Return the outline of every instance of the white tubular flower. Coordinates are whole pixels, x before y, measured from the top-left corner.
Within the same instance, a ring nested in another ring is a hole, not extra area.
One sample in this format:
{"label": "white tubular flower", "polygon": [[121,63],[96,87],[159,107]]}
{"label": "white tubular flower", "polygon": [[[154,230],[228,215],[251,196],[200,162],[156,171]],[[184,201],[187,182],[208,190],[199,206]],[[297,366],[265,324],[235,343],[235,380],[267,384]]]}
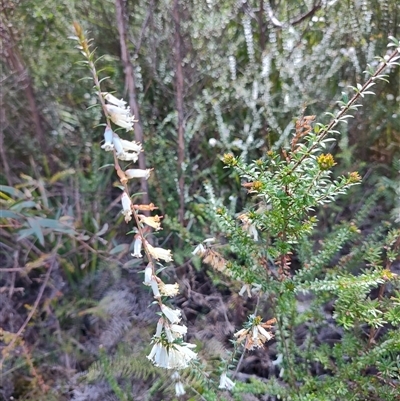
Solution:
{"label": "white tubular flower", "polygon": [[186,343],[182,343],[181,345],[177,344],[172,344],[169,353],[169,364],[170,368],[177,369],[182,369],[188,367],[188,363],[192,360],[197,358],[197,354],[190,349],[191,348],[195,347],[195,345]]}
{"label": "white tubular flower", "polygon": [[237,337],[238,342],[244,341],[243,340],[247,335],[249,331],[249,329],[242,329],[240,330],[233,335],[236,337]]}
{"label": "white tubular flower", "polygon": [[124,192],[121,199],[122,205],[123,210],[122,211],[125,217],[125,222],[128,223],[132,218],[132,208],[131,210],[132,203],[130,198],[126,192],[124,190]]}
{"label": "white tubular flower", "polygon": [[[256,326],[256,327],[261,336],[265,337],[266,341],[268,341],[272,339],[273,337],[273,335],[265,330],[261,325]],[[253,335],[254,337],[254,333],[253,331]]]}
{"label": "white tubular flower", "polygon": [[118,99],[113,95],[110,93],[106,92],[102,92],[102,96],[103,95],[105,100],[110,103],[121,108],[125,108],[127,102],[122,99]]}
{"label": "white tubular flower", "polygon": [[192,255],[197,255],[202,256],[206,251],[205,247],[200,242],[200,244],[196,246],[196,247],[192,253]]}
{"label": "white tubular flower", "polygon": [[157,260],[161,259],[165,261],[165,262],[169,262],[173,261],[171,251],[162,248],[154,247],[147,242],[146,245],[149,252],[152,257]]}
{"label": "white tubular flower", "polygon": [[171,376],[172,379],[175,380],[175,390],[176,394],[178,397],[184,395],[185,393],[184,386],[183,388],[183,383],[181,382],[179,373],[176,370]]}
{"label": "white tubular flower", "polygon": [[244,231],[246,231],[252,238],[253,236],[254,241],[258,241],[258,232],[255,225],[253,224],[246,213],[244,213],[238,216],[238,218],[242,221],[243,225],[242,227]]}
{"label": "white tubular flower", "polygon": [[128,179],[137,178],[144,178],[147,180],[150,176],[152,169],[145,169],[147,170],[141,169],[129,169],[125,171],[125,174]]}
{"label": "white tubular flower", "polygon": [[120,137],[115,133],[113,135],[113,143],[117,156],[124,153],[124,151]]}
{"label": "white tubular flower", "polygon": [[171,378],[175,380],[179,380],[180,379],[180,375],[179,372],[175,371],[171,376]]}
{"label": "white tubular flower", "polygon": [[148,359],[152,361],[155,366],[170,369],[169,362],[169,357],[167,348],[162,344],[160,340],[158,340],[153,346],[153,347],[150,353],[147,357]]}
{"label": "white tubular flower", "polygon": [[[141,249],[142,251],[142,240],[140,236],[139,235],[135,235],[134,242],[134,253],[130,255],[137,258],[142,258]],[[146,283],[146,280],[145,281]]]}
{"label": "white tubular flower", "polygon": [[184,389],[183,383],[181,381],[177,381],[175,384],[175,388],[176,396],[179,397],[185,395],[186,393]]}
{"label": "white tubular flower", "polygon": [[115,133],[113,135],[113,143],[116,153],[117,158],[121,160],[127,161],[131,161],[136,162],[138,159],[138,153],[134,152],[129,152],[130,149],[127,149],[126,144],[130,144],[134,142],[132,142],[126,141],[122,139]]}
{"label": "white tubular flower", "polygon": [[129,108],[124,108],[109,104],[106,104],[106,108],[110,118],[114,123],[115,124],[121,127],[126,129],[128,131],[133,130],[134,117],[130,115],[130,111]]}
{"label": "white tubular flower", "polygon": [[133,152],[134,153],[123,152],[119,154],[118,153],[117,157],[119,160],[128,161],[132,161],[134,164],[138,159],[138,154]]}
{"label": "white tubular flower", "polygon": [[148,264],[145,269],[145,279],[143,283],[143,284],[148,285],[150,285],[152,280],[153,273],[153,269],[151,265],[149,264]]}
{"label": "white tubular flower", "polygon": [[129,118],[120,118],[114,116],[114,115],[110,115],[111,119],[114,123],[127,131],[132,131],[133,129],[133,117]]}
{"label": "white tubular flower", "polygon": [[157,215],[153,216],[147,216],[139,214],[138,216],[140,220],[140,222],[145,224],[153,228],[157,231],[162,229],[161,227],[161,223],[160,216]]}
{"label": "white tubular flower", "polygon": [[162,318],[160,318],[157,324],[156,332],[154,336],[155,337],[161,337],[162,330],[164,325],[164,319]]}
{"label": "white tubular flower", "polygon": [[241,289],[239,293],[239,296],[243,296],[246,291],[249,298],[251,298],[252,297],[251,292],[251,285],[249,284],[244,284]]}
{"label": "white tubular flower", "polygon": [[133,141],[129,141],[122,139],[121,140],[121,141],[124,151],[129,151],[138,153],[142,152],[142,145]]}
{"label": "white tubular flower", "polygon": [[169,327],[167,325],[164,329],[165,334],[169,343],[171,343],[176,339],[173,336],[171,331]]}
{"label": "white tubular flower", "polygon": [[152,279],[150,283],[150,285],[151,287],[155,298],[160,298],[161,296],[160,292],[159,291],[158,285],[156,280]]}
{"label": "white tubular flower", "polygon": [[100,147],[106,151],[111,151],[114,149],[113,138],[113,134],[114,134],[111,128],[107,126],[104,132],[104,137],[105,143]]}
{"label": "white tubular flower", "polygon": [[179,292],[179,287],[178,283],[172,284],[166,284],[161,281],[160,283],[159,281],[159,288],[162,295],[165,296],[173,297],[177,295]]}
{"label": "white tubular flower", "polygon": [[181,319],[181,311],[179,310],[174,310],[163,304],[161,306],[161,310],[162,312],[172,324],[178,323]]}
{"label": "white tubular flower", "polygon": [[196,346],[191,344],[186,343],[178,344],[163,344],[163,340],[161,338],[153,337],[153,341],[155,342],[151,351],[147,358],[153,362],[155,366],[164,368],[169,369],[182,369],[188,367],[188,363],[193,359],[197,358],[197,354],[190,349]]}
{"label": "white tubular flower", "polygon": [[187,334],[187,327],[183,325],[182,325],[173,324],[169,326],[173,336],[174,336],[175,339],[180,338]]}
{"label": "white tubular flower", "polygon": [[272,332],[268,331],[272,329],[273,325],[276,321],[275,319],[271,319],[264,323],[262,323],[262,318],[258,316],[251,315],[249,318],[249,322],[246,328],[240,330],[236,333],[234,335],[239,343],[245,340],[244,348],[250,350],[262,347],[265,343],[273,338]]}
{"label": "white tubular flower", "polygon": [[110,115],[112,114],[120,116],[124,116],[129,117],[130,115],[130,111],[129,107],[121,107],[109,104],[106,104],[106,108],[108,112]]}
{"label": "white tubular flower", "polygon": [[261,284],[253,283],[252,282],[252,287],[251,292],[255,294],[256,294],[260,293],[262,288]]}
{"label": "white tubular flower", "polygon": [[177,339],[179,339],[183,337],[187,332],[187,327],[183,325],[181,326],[177,324],[174,324],[170,325],[165,325],[164,329],[168,342],[172,343],[173,342]]}
{"label": "white tubular flower", "polygon": [[232,390],[235,385],[235,384],[232,380],[228,378],[225,372],[221,375],[220,380],[219,388],[222,389]]}
{"label": "white tubular flower", "polygon": [[257,242],[259,237],[258,236],[258,232],[255,225],[254,224],[250,224],[247,228],[249,235],[253,237],[253,240]]}

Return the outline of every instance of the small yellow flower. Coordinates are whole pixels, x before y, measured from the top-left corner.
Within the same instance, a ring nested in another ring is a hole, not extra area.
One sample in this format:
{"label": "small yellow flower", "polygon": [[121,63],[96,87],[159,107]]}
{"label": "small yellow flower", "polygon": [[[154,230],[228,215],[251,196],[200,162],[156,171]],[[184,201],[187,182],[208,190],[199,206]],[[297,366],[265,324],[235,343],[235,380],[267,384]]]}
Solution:
{"label": "small yellow flower", "polygon": [[222,159],[223,163],[229,166],[236,166],[238,163],[237,159],[235,158],[233,154],[229,153],[226,154],[225,153]]}
{"label": "small yellow flower", "polygon": [[326,171],[324,170],[328,170],[336,164],[333,157],[330,153],[326,154],[321,154],[317,159],[318,166],[319,166],[321,170]]}
{"label": "small yellow flower", "polygon": [[133,207],[135,210],[146,211],[154,211],[154,210],[159,208],[152,203],[148,204],[139,204],[141,205],[134,204]]}
{"label": "small yellow flower", "polygon": [[162,216],[154,215],[156,216],[147,216],[139,214],[138,216],[140,220],[140,222],[145,224],[153,228],[157,231],[162,229],[161,226],[161,222],[160,218],[162,218]]}
{"label": "small yellow flower", "polygon": [[171,250],[167,250],[162,248],[157,247],[153,247],[152,245],[147,242],[146,241],[146,246],[148,251],[153,258],[157,260],[161,259],[165,261],[166,262],[170,262],[173,260],[171,252]]}
{"label": "small yellow flower", "polygon": [[256,182],[253,182],[252,188],[253,190],[258,192],[258,191],[262,190],[263,185],[262,182],[258,181],[254,181]]}
{"label": "small yellow flower", "polygon": [[349,175],[348,179],[350,183],[354,184],[360,182],[362,178],[361,177],[358,172],[350,172]]}
{"label": "small yellow flower", "polygon": [[176,296],[179,292],[179,287],[178,283],[172,284],[166,284],[161,281],[158,284],[161,295],[166,296],[172,297]]}

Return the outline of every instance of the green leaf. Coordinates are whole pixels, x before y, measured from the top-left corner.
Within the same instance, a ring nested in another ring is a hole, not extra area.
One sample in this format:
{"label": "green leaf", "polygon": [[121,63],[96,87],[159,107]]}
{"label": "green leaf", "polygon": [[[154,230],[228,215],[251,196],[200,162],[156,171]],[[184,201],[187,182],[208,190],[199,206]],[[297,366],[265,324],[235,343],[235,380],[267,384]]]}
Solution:
{"label": "green leaf", "polygon": [[42,246],[44,246],[44,238],[42,230],[42,228],[37,218],[33,218],[29,217],[27,219],[29,224],[33,230],[33,233],[37,238]]}
{"label": "green leaf", "polygon": [[29,209],[36,208],[37,204],[36,202],[29,200],[30,201],[26,201],[18,202],[11,206],[10,209],[15,211],[20,212],[25,209]]}
{"label": "green leaf", "polygon": [[1,196],[1,192],[11,195],[14,198],[20,198],[18,199],[24,198],[24,193],[19,190],[15,188],[10,186],[0,185],[0,196],[4,198],[4,196]]}
{"label": "green leaf", "polygon": [[110,255],[113,255],[121,253],[127,253],[129,250],[129,245],[127,244],[121,244],[119,245],[118,245],[111,250],[109,251]]}
{"label": "green leaf", "polygon": [[6,218],[21,219],[22,217],[22,216],[12,211],[8,210],[0,209],[0,218]]}

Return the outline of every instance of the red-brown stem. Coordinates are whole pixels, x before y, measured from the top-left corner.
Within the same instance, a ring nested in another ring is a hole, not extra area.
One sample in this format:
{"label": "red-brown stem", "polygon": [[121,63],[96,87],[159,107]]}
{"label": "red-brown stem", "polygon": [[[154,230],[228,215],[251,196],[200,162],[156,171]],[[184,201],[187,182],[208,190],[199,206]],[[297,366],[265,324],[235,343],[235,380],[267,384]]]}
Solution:
{"label": "red-brown stem", "polygon": [[173,7],[173,16],[175,27],[174,54],[175,60],[176,84],[176,104],[178,119],[178,180],[180,205],[178,214],[180,223],[183,227],[184,221],[185,208],[184,193],[185,176],[183,167],[185,159],[184,124],[184,108],[183,97],[184,79],[182,65],[181,43],[180,24],[180,11],[179,0],[174,0]]}
{"label": "red-brown stem", "polygon": [[4,44],[4,48],[5,60],[13,73],[15,73],[19,80],[21,87],[25,93],[25,97],[28,103],[28,108],[33,124],[34,131],[38,142],[44,153],[47,153],[48,143],[45,132],[42,125],[42,116],[37,105],[32,80],[27,67],[18,49],[18,44],[13,31],[13,25],[7,21],[8,16],[6,7],[5,6],[0,17],[1,29],[3,33],[4,37],[2,40]]}
{"label": "red-brown stem", "polygon": [[[379,329],[375,328],[376,327],[371,326],[369,333],[368,341],[367,345],[367,349],[370,349],[374,341]],[[380,303],[383,297],[386,285],[385,283],[384,283],[380,285],[378,297],[378,300]]]}
{"label": "red-brown stem", "polygon": [[[110,125],[110,121],[103,96],[102,97],[100,84],[94,62],[92,60],[88,43],[78,23],[74,24],[78,39],[79,37],[79,42],[83,49],[89,62],[89,67],[92,73],[93,79],[98,92],[98,96],[105,116],[107,120],[107,125],[111,127]],[[139,236],[141,237],[143,248],[148,260],[148,263],[152,266],[153,274],[155,276],[155,266],[154,259],[151,255],[146,244],[146,241],[142,226],[138,217],[138,211],[135,210],[132,205],[131,209],[136,223]],[[114,167],[116,171],[118,176],[120,177],[119,171],[123,172],[122,171],[114,148],[113,152],[114,162]],[[127,185],[127,181],[123,182],[121,179],[121,182],[127,195],[130,197],[129,189]],[[147,203],[143,198],[143,203],[149,204],[148,195],[146,191]],[[160,306],[163,304],[160,299],[156,299]],[[117,4],[120,0],[116,0]]]}
{"label": "red-brown stem", "polygon": [[329,133],[340,121],[340,118],[343,117],[356,102],[360,98],[362,93],[367,90],[371,83],[375,82],[376,78],[380,75],[387,66],[400,52],[396,49],[390,56],[388,60],[382,63],[372,76],[366,81],[362,87],[351,99],[337,114],[331,121],[326,128],[325,128],[320,132],[318,140],[311,146],[308,152],[301,157],[286,175],[290,175],[303,161],[318,145]]}
{"label": "red-brown stem", "polygon": [[[121,55],[121,59],[123,64],[126,84],[128,89],[129,105],[137,121],[134,129],[135,137],[135,141],[143,143],[143,127],[140,118],[140,111],[136,91],[136,80],[133,65],[129,56],[127,44],[127,33],[126,24],[127,14],[126,14],[123,0],[115,0],[116,14],[117,25],[119,34]],[[141,178],[142,203],[149,204],[148,185],[147,179]],[[138,159],[139,169],[146,169],[146,162],[144,153],[140,152]],[[148,215],[150,213],[146,212],[144,214]]]}

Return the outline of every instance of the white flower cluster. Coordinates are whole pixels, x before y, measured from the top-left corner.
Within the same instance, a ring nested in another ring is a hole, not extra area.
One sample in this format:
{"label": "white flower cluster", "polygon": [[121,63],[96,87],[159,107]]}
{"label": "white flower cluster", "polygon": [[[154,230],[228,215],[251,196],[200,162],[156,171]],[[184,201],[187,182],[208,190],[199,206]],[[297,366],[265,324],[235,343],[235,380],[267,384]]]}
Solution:
{"label": "white flower cluster", "polygon": [[246,295],[250,298],[252,297],[252,293],[253,293],[257,294],[261,292],[261,284],[253,283],[251,283],[251,284],[245,283],[242,287],[238,294],[243,297],[246,292],[248,294]]}
{"label": "white flower cluster", "polygon": [[[145,238],[151,227],[156,231],[161,230],[160,215],[148,216],[144,213],[157,209],[153,203],[136,205],[132,203],[127,183],[130,178],[146,179],[150,177],[151,169],[128,169],[124,171],[120,166],[118,160],[133,162],[137,161],[142,150],[142,145],[133,141],[123,140],[112,128],[111,122],[127,131],[133,131],[135,121],[127,102],[99,89],[98,94],[103,111],[107,119],[107,123],[104,133],[104,142],[100,148],[113,153],[115,170],[124,189],[121,197],[122,211],[127,223],[134,217],[138,227],[134,242],[134,252],[132,256],[142,258],[142,246],[148,258],[148,265],[145,270],[145,277],[144,284],[151,287],[156,301],[161,311],[161,317],[157,325],[156,333],[152,341],[153,346],[148,358],[157,366],[168,369],[180,369],[188,367],[189,363],[198,356],[192,349],[196,346],[183,341],[183,337],[187,332],[187,327],[180,324],[182,311],[171,308],[163,304],[162,297],[171,297],[177,295],[179,290],[178,284],[165,284],[156,276],[155,267],[156,261],[162,260],[166,262],[172,262],[172,255],[170,250],[152,246]],[[79,48],[87,60],[87,64],[91,70],[96,87],[100,87],[100,83],[94,62],[92,58],[94,52],[90,51],[90,42],[85,37],[81,27],[76,23],[74,23]],[[176,394],[180,396],[185,394],[179,375],[174,378],[175,382]]]}
{"label": "white flower cluster", "polygon": [[130,110],[129,106],[126,106],[126,101],[117,98],[108,92],[102,93],[104,99],[108,102],[105,106],[109,117],[113,123],[129,131],[133,130],[134,116],[132,116]]}
{"label": "white flower cluster", "polygon": [[[149,263],[144,270],[144,284],[151,287],[155,299],[158,300],[162,314],[162,317],[158,320],[156,332],[153,338],[153,347],[147,358],[151,360],[155,366],[167,369],[183,369],[189,366],[189,362],[198,356],[192,349],[195,345],[183,342],[183,337],[187,332],[187,326],[180,324],[182,312],[178,309],[173,309],[161,302],[161,296],[167,296],[172,297],[178,294],[179,288],[178,284],[166,284],[154,274],[152,263]],[[179,390],[183,389],[183,385],[179,385]],[[136,237],[135,242],[139,243],[139,239]],[[135,251],[140,253],[140,249]]]}
{"label": "white flower cluster", "polygon": [[[115,150],[116,155],[119,160],[136,162],[138,160],[138,156],[142,150],[142,145],[133,141],[129,141],[122,139],[108,126],[107,126],[104,133],[104,144],[100,147],[106,151],[111,151]],[[150,174],[145,170],[140,170],[143,171],[141,176],[145,177]],[[133,173],[133,178],[138,178],[137,173]]]}
{"label": "white flower cluster", "polygon": [[165,284],[154,274],[152,265],[149,263],[145,269],[144,273],[145,277],[144,282],[145,285],[151,286],[154,296],[159,302],[162,315],[157,324],[156,332],[153,338],[153,347],[147,358],[153,362],[156,366],[168,369],[182,369],[188,367],[189,362],[198,356],[192,349],[195,345],[183,342],[182,338],[187,332],[187,326],[179,324],[181,320],[181,311],[177,309],[173,309],[165,305],[161,301],[161,296],[173,296],[177,295],[179,288],[177,283],[173,284]]}
{"label": "white flower cluster", "polygon": [[[154,298],[159,299],[163,296],[172,297],[176,296],[179,292],[179,286],[177,283],[173,284],[166,284],[153,273],[153,267],[150,262],[145,269],[144,273],[145,277],[143,284],[151,287],[153,292]],[[160,305],[162,310],[165,306],[165,312],[163,312],[168,318],[168,314],[172,320],[170,321],[175,320],[179,321],[181,319],[172,319],[172,310],[164,305]]]}
{"label": "white flower cluster", "polygon": [[154,274],[152,265],[149,263],[145,270],[145,277],[144,284],[152,287],[154,298],[159,299],[162,315],[157,324],[156,332],[153,338],[153,347],[147,358],[153,362],[156,366],[168,369],[182,369],[188,367],[189,362],[198,356],[192,349],[195,345],[183,342],[182,338],[187,332],[187,326],[179,324],[181,320],[181,311],[177,309],[173,309],[161,303],[161,296],[174,296],[179,292],[178,284],[165,284]]}
{"label": "white flower cluster", "polygon": [[186,394],[183,384],[180,378],[180,375],[177,371],[173,373],[171,377],[174,381],[175,379],[175,391],[177,398]]}
{"label": "white flower cluster", "polygon": [[167,369],[175,369],[177,370],[186,368],[189,366],[189,362],[197,357],[197,354],[190,349],[195,347],[195,345],[187,343],[169,343],[160,338],[154,338],[153,342],[154,342],[153,348],[147,358],[153,362],[155,366]]}
{"label": "white flower cluster", "polygon": [[[192,349],[196,346],[183,341],[183,337],[187,332],[187,327],[180,324],[181,318],[181,311],[167,306],[162,302],[162,297],[172,297],[177,295],[179,291],[179,284],[165,284],[155,273],[155,261],[163,260],[168,263],[172,261],[172,255],[170,250],[152,246],[144,237],[144,228],[150,227],[156,231],[161,230],[161,216],[148,216],[138,211],[151,211],[157,208],[153,204],[145,205],[133,205],[126,185],[129,179],[138,178],[146,179],[150,177],[151,169],[128,169],[124,171],[117,164],[116,169],[121,182],[125,188],[121,196],[122,212],[127,223],[134,217],[138,225],[138,232],[134,237],[134,250],[132,256],[141,259],[143,246],[149,260],[144,272],[144,284],[152,288],[153,295],[161,310],[162,315],[158,322],[156,332],[152,340],[153,346],[151,351],[147,358],[159,367],[178,370],[188,367],[190,361],[198,357]],[[142,149],[142,145],[135,142],[121,139],[108,124],[104,133],[104,143],[101,147],[106,151],[112,151],[119,160],[136,162]],[[108,118],[115,124],[129,131],[133,129],[134,118],[124,100],[120,100],[107,92],[101,94],[106,102],[105,107]],[[181,381],[176,381],[176,395],[186,394]]]}
{"label": "white flower cluster", "polygon": [[239,343],[243,342],[245,339],[244,345],[245,349],[250,350],[262,347],[263,345],[274,337],[271,331],[274,323],[277,322],[275,318],[271,319],[264,323],[263,324],[261,316],[250,315],[249,320],[246,324],[244,328],[235,333],[234,335]]}
{"label": "white flower cluster", "polygon": [[[150,255],[156,260],[163,260],[166,262],[170,262],[174,259],[172,257],[171,251],[163,248],[158,247],[154,247],[145,240],[145,245]],[[134,257],[139,258],[143,257],[141,253],[143,244],[142,240],[139,235],[136,235],[134,242],[134,253],[131,255]],[[141,219],[141,222],[147,223],[148,225],[153,227],[153,224],[148,224],[152,217],[148,217],[146,220]],[[154,216],[154,218],[159,218],[159,216]]]}

